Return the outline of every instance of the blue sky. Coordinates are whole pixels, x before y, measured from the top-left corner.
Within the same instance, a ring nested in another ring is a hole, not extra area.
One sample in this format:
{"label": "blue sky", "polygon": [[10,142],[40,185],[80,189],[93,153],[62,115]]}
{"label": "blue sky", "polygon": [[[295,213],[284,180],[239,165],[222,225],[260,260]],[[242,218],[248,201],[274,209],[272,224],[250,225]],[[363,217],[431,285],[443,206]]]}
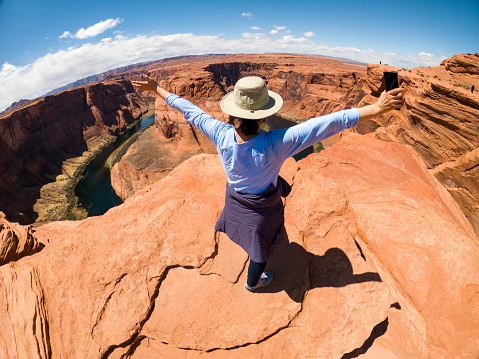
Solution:
{"label": "blue sky", "polygon": [[217,53],[243,53],[284,52],[344,57],[368,63],[385,63],[398,67],[434,66],[457,53],[479,52],[479,0],[423,1],[418,0],[346,1],[292,1],[232,0],[186,1],[62,0],[0,0],[0,111],[22,98],[33,99],[53,89],[87,76],[129,64],[182,55]]}

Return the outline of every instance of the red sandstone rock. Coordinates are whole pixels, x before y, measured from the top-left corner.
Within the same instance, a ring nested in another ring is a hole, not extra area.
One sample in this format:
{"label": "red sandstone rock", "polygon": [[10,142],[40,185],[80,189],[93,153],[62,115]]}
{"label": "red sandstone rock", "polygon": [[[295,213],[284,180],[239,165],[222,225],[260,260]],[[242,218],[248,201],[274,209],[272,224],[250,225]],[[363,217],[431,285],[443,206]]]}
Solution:
{"label": "red sandstone rock", "polygon": [[478,201],[479,195],[479,183],[477,179],[479,178],[479,147],[460,157],[455,161],[446,162],[436,167],[432,172],[434,175],[449,192],[459,205],[468,219],[474,227],[476,234],[479,233],[479,205]]}
{"label": "red sandstone rock", "polygon": [[451,58],[444,60],[441,64],[449,71],[456,73],[462,73],[475,74],[479,75],[479,56],[476,52],[476,54],[459,54],[455,55]]}
{"label": "red sandstone rock", "polygon": [[[434,69],[430,69],[427,77],[417,75],[422,70],[411,70],[415,72],[399,70],[400,81],[405,89],[406,105],[398,111],[393,111],[374,120],[377,124],[374,136],[382,140],[399,142],[413,146],[429,168],[433,168],[438,165],[451,160],[455,160],[479,145],[479,138],[477,130],[477,118],[479,118],[479,98],[474,98],[466,89],[452,85],[455,75],[450,75],[441,67]],[[382,91],[382,71],[392,69],[386,66],[369,65],[367,81],[369,88],[374,92]],[[370,103],[376,100],[369,95],[363,98],[363,103]],[[451,76],[451,79],[444,77]]]}
{"label": "red sandstone rock", "polygon": [[112,168],[111,175],[111,179],[112,185],[118,195],[124,199],[128,198],[141,189],[156,182],[160,179],[166,177],[171,171],[185,160],[195,155],[204,153],[193,135],[186,137],[170,138],[166,138],[160,133],[156,127],[151,127],[142,133],[139,140],[136,141],[118,163]]}
{"label": "red sandstone rock", "polygon": [[[477,148],[477,99],[454,82],[478,81],[477,75],[451,72],[443,66],[399,71],[407,91],[406,107],[354,129],[369,136],[347,136],[337,146],[299,162],[286,164],[283,174],[294,183],[292,195],[286,199],[286,225],[289,239],[267,263],[276,275],[272,285],[255,294],[244,291],[246,255],[223,235],[214,234],[213,226],[222,208],[225,179],[217,156],[193,157],[157,183],[144,189],[108,214],[78,222],[53,223],[39,228],[33,235],[49,245],[39,253],[0,267],[0,317],[0,345],[1,357],[35,358],[63,356],[71,358],[130,356],[134,358],[227,358],[312,356],[322,358],[358,357],[375,358],[436,358],[475,357],[479,356],[478,239],[455,202],[428,172],[426,166],[448,189],[474,225],[477,215],[476,184]],[[215,65],[214,85],[210,80],[188,87],[189,78],[170,78],[188,96],[221,96],[222,88],[230,88],[226,67]],[[297,74],[285,71],[270,84],[292,94],[284,108],[296,115],[308,111],[293,101],[309,101],[301,87],[286,86]],[[358,83],[353,97],[370,104],[380,87],[380,72],[387,67],[369,66],[367,84]],[[180,142],[190,130],[172,113],[164,112],[164,121],[156,125],[171,134],[171,143]],[[228,70],[267,71],[263,68],[233,63]],[[217,117],[217,101],[198,103]],[[411,145],[417,153],[397,143],[379,142],[368,137]],[[36,162],[29,166],[31,173],[41,173],[41,167]],[[327,75],[308,81],[323,84],[329,81]],[[191,79],[201,79],[204,70],[198,70]],[[326,102],[314,101],[320,110]]]}
{"label": "red sandstone rock", "polygon": [[[0,315],[5,318],[0,325],[0,356],[23,358],[59,357],[78,358],[120,358],[123,354],[135,358],[285,358],[304,357],[329,358],[358,357],[368,340],[373,344],[366,353],[401,358],[453,358],[479,355],[478,291],[479,271],[479,245],[471,226],[449,194],[432,176],[412,149],[399,144],[381,142],[365,136],[350,135],[329,150],[308,157],[297,164],[292,160],[285,164],[282,175],[293,183],[293,191],[285,201],[287,240],[268,261],[268,269],[275,273],[273,284],[253,294],[245,290],[247,255],[224,236],[214,232],[214,225],[223,207],[225,176],[217,155],[200,155],[187,160],[158,182],[143,189],[104,215],[77,222],[55,222],[38,228],[35,234],[50,241],[41,252],[0,268]],[[13,298],[4,293],[16,293]]]}
{"label": "red sandstone rock", "polygon": [[31,101],[26,99],[22,99],[18,101],[13,103],[7,108],[4,111],[0,112],[0,115],[2,115],[15,110],[29,103]]}
{"label": "red sandstone rock", "polygon": [[[386,145],[377,141],[371,142],[366,137],[348,136],[340,145],[324,152],[324,158],[311,156],[299,163],[317,163],[321,166],[320,173],[331,178],[344,189],[349,202],[357,216],[359,229],[358,241],[369,254],[369,258],[401,306],[401,310],[412,323],[419,315],[424,319],[426,327],[419,320],[414,328],[417,336],[425,335],[429,357],[445,357],[475,356],[479,347],[479,323],[476,313],[478,309],[479,241],[457,205],[443,187],[435,181],[412,150],[397,144]],[[374,198],[370,195],[373,188]]]}

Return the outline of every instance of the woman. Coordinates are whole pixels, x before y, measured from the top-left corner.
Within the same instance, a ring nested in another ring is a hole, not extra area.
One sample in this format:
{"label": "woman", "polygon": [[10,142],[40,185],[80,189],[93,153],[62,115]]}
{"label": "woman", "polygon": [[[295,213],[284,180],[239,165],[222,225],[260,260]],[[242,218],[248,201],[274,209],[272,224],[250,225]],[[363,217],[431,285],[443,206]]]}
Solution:
{"label": "woman", "polygon": [[312,119],[289,128],[260,133],[259,128],[266,118],[276,113],[282,106],[282,98],[277,94],[268,90],[264,80],[255,76],[242,78],[236,83],[234,91],[224,96],[221,102],[221,110],[229,115],[232,125],[215,119],[188,101],[161,88],[156,81],[144,74],[145,81],[132,81],[133,86],[143,90],[153,92],[166,101],[168,105],[182,113],[187,121],[206,135],[216,147],[226,173],[228,182],[226,192],[224,210],[214,229],[225,233],[248,253],[250,260],[245,288],[250,291],[269,284],[273,277],[272,273],[264,271],[269,256],[283,239],[284,229],[284,210],[281,198],[288,195],[291,188],[279,175],[280,168],[286,159],[306,148],[338,132],[403,105],[403,88],[396,89],[382,93],[376,103],[356,109],[345,110]]}

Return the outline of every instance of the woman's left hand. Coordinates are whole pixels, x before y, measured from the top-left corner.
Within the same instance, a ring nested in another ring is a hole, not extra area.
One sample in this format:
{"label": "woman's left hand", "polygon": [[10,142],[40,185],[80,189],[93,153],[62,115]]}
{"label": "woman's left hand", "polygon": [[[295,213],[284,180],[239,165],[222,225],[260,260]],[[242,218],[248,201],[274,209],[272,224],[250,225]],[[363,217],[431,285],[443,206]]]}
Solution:
{"label": "woman's left hand", "polygon": [[360,123],[371,119],[377,116],[392,110],[397,109],[404,104],[403,88],[397,88],[387,92],[383,91],[379,98],[374,104],[365,106],[358,109],[360,118],[359,121]]}
{"label": "woman's left hand", "polygon": [[400,107],[404,104],[404,99],[403,95],[404,89],[402,88],[397,88],[387,92],[385,91],[382,92],[376,104],[380,108],[380,113],[384,113]]}

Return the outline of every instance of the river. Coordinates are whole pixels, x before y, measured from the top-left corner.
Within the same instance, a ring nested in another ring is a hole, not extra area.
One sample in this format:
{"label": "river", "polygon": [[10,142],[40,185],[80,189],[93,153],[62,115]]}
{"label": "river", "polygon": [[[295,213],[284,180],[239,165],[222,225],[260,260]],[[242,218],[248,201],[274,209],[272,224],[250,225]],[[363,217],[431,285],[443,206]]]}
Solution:
{"label": "river", "polygon": [[75,194],[79,199],[79,204],[83,206],[88,212],[88,217],[101,215],[105,213],[111,208],[116,206],[122,203],[122,199],[118,196],[112,187],[110,176],[110,169],[105,164],[111,154],[134,134],[150,125],[154,122],[154,115],[144,118],[134,126],[122,134],[110,145],[103,150],[86,168],[82,177],[75,188]]}

